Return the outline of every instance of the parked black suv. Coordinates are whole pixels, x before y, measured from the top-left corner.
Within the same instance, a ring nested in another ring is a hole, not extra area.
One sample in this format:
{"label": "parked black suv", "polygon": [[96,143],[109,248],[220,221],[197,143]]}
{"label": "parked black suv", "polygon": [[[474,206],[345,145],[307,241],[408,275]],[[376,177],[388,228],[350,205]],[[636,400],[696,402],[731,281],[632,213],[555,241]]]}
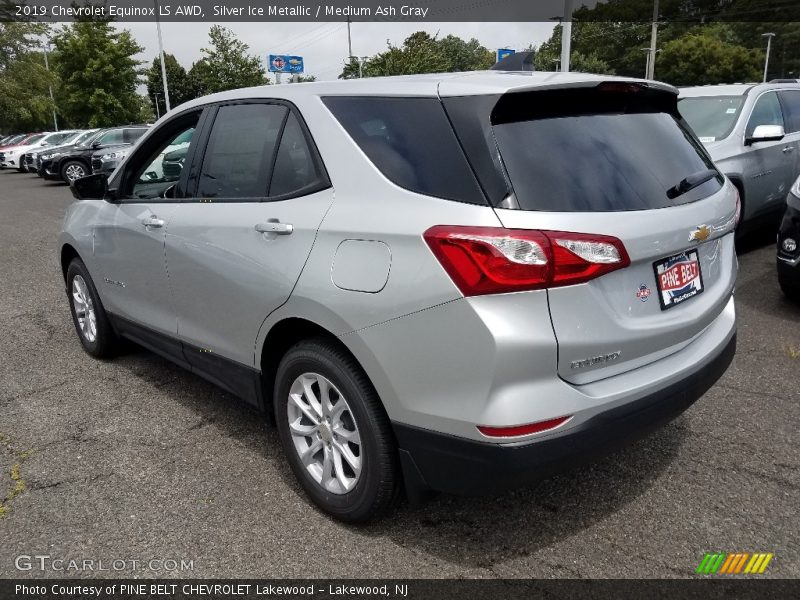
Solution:
{"label": "parked black suv", "polygon": [[65,148],[50,158],[42,160],[42,164],[38,172],[46,179],[62,180],[69,184],[76,179],[91,174],[91,162],[92,156],[96,151],[113,146],[123,146],[133,144],[147,131],[148,126],[143,125],[110,128],[103,130],[90,141],[84,144]]}
{"label": "parked black suv", "polygon": [[777,263],[778,277],[781,288],[788,298],[800,302],[800,176],[796,181],[787,197],[787,206],[779,230],[777,241],[778,246]]}

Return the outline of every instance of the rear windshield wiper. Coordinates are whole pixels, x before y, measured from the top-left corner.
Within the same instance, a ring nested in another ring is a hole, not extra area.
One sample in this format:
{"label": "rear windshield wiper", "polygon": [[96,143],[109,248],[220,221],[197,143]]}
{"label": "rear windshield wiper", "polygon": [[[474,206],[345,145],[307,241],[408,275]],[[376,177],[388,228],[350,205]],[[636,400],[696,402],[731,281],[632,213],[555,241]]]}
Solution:
{"label": "rear windshield wiper", "polygon": [[668,190],[667,191],[667,197],[673,199],[688,192],[693,189],[714,178],[718,177],[718,171],[711,169],[707,169],[692,174],[683,179],[676,185]]}

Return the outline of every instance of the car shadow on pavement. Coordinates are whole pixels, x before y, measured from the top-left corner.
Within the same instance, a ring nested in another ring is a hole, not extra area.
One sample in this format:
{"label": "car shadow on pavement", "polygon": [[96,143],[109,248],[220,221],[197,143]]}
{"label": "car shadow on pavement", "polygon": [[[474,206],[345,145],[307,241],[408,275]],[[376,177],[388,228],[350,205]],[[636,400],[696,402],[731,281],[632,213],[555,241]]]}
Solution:
{"label": "car shadow on pavement", "polygon": [[[435,556],[445,562],[456,563],[465,567],[491,569],[493,565],[524,557],[551,546],[603,521],[646,492],[674,459],[688,431],[682,417],[655,433],[590,465],[572,470],[532,485],[497,496],[481,498],[466,498],[442,495],[424,504],[414,506],[403,503],[396,512],[385,521],[363,530],[364,535],[388,536],[398,544]],[[569,568],[565,566],[565,575],[569,577]]]}
{"label": "car shadow on pavement", "polygon": [[[526,556],[601,522],[647,491],[676,456],[688,431],[682,417],[651,435],[592,464],[498,496],[469,498],[441,495],[419,505],[411,505],[404,499],[382,521],[358,528],[341,524],[356,535],[387,537],[400,545],[469,567],[486,568],[517,556]],[[146,351],[134,347],[129,353],[117,359],[114,363],[160,389],[160,394],[174,399],[200,417],[189,429],[194,430],[209,424],[263,459],[286,486],[294,492],[310,512],[316,510],[306,498],[284,458],[276,430],[259,412],[194,375]]]}

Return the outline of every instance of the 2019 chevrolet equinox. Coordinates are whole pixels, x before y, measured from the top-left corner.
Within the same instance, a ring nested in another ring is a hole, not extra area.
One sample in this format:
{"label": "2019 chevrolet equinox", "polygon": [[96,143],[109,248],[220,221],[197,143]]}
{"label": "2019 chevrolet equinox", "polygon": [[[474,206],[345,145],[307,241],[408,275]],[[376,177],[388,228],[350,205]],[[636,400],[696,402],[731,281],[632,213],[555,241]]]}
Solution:
{"label": "2019 chevrolet equinox", "polygon": [[[101,359],[114,355],[122,338],[132,339],[274,415],[287,460],[309,497],[324,511],[350,523],[373,519],[391,505],[402,486],[412,498],[433,490],[470,495],[515,486],[640,436],[682,412],[723,374],[735,352],[736,322],[732,295],[737,269],[733,232],[740,214],[736,189],[716,168],[677,110],[677,89],[660,83],[590,75],[492,71],[260,87],[220,93],[180,105],[148,132],[110,178],[97,174],[72,182],[77,201],[68,208],[58,250],[76,331],[86,352]],[[190,144],[169,170],[150,168],[168,146],[192,129]]]}

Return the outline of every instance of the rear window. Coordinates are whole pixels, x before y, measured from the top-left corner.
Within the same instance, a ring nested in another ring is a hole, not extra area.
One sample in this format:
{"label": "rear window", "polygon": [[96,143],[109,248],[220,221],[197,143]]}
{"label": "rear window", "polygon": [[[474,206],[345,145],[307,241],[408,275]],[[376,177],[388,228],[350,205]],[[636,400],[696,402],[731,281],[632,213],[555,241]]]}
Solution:
{"label": "rear window", "polygon": [[426,195],[476,204],[487,204],[439,100],[435,98],[381,97],[325,97],[323,101],[352,138],[375,166],[392,182],[403,188]]}
{"label": "rear window", "polygon": [[518,93],[504,95],[492,111],[493,130],[500,154],[507,170],[520,209],[567,212],[594,212],[656,209],[696,201],[719,190],[724,180],[720,175],[677,197],[669,198],[668,191],[688,176],[714,168],[713,163],[686,124],[677,114],[673,94],[652,91],[620,92],[593,90],[568,90],[564,91]]}

